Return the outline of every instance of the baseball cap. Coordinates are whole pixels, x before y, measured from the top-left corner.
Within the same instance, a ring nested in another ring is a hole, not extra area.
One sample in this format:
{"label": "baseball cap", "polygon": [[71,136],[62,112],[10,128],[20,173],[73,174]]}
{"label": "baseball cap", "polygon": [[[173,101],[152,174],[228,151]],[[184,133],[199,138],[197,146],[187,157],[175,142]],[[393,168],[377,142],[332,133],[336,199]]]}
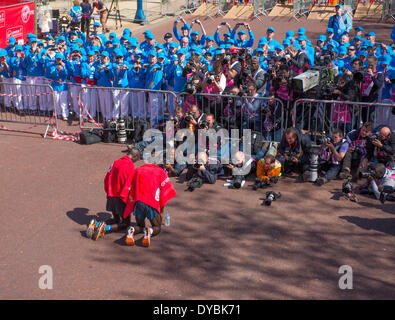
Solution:
{"label": "baseball cap", "polygon": [[10,37],[8,41],[9,45],[14,45],[16,43],[16,39],[14,37]]}
{"label": "baseball cap", "polygon": [[199,48],[198,47],[195,51],[195,54],[198,55],[202,55],[203,53],[203,51]]}
{"label": "baseball cap", "polygon": [[305,32],[305,28],[302,27],[298,29],[298,35],[305,35],[306,31]]}
{"label": "baseball cap", "polygon": [[308,40],[306,36],[303,35],[299,37],[296,39],[300,42],[301,41],[307,41]]}
{"label": "baseball cap", "polygon": [[371,32],[373,31],[370,32],[364,36],[376,36],[375,32]]}
{"label": "baseball cap", "polygon": [[2,49],[0,49],[0,57],[6,57],[8,55],[6,50]]}
{"label": "baseball cap", "polygon": [[365,51],[360,51],[359,55],[357,56],[362,56],[367,57],[367,52]]}
{"label": "baseball cap", "polygon": [[334,32],[333,28],[327,28],[326,33],[334,33]]}
{"label": "baseball cap", "polygon": [[112,32],[109,34],[109,38],[112,38],[110,37],[115,38],[117,37],[116,34],[117,33]]}
{"label": "baseball cap", "polygon": [[362,40],[362,37],[358,35],[359,36],[355,36],[354,39],[355,40]]}
{"label": "baseball cap", "polygon": [[172,38],[172,34],[170,33],[166,33],[164,37],[164,39],[167,39]]}
{"label": "baseball cap", "polygon": [[98,22],[96,22],[92,25],[95,27],[101,27],[101,24]]}
{"label": "baseball cap", "polygon": [[323,42],[327,41],[326,40],[326,36],[324,35],[320,35],[317,40]]}
{"label": "baseball cap", "polygon": [[175,42],[171,42],[170,45],[171,48],[174,48],[179,47],[179,44]]}
{"label": "baseball cap", "polygon": [[115,57],[123,57],[124,55],[123,56],[122,50],[116,49],[118,50],[114,50]]}
{"label": "baseball cap", "polygon": [[92,50],[90,50],[87,52],[87,56],[94,56],[95,54],[96,53]]}
{"label": "baseball cap", "polygon": [[107,51],[103,51],[101,55],[104,56],[109,57],[109,53]]}
{"label": "baseball cap", "polygon": [[199,32],[195,31],[192,31],[190,35],[193,36],[191,35],[195,35],[199,36]]}
{"label": "baseball cap", "polygon": [[338,4],[334,7],[338,7],[342,9],[344,7],[340,4]]}
{"label": "baseball cap", "polygon": [[282,45],[291,45],[291,41],[287,38],[285,39],[284,39],[282,43],[284,44]]}
{"label": "baseball cap", "polygon": [[149,39],[155,39],[155,37],[151,32],[147,32],[145,35],[146,38]]}
{"label": "baseball cap", "polygon": [[149,55],[152,56],[158,57],[157,56],[157,52],[155,50],[151,50],[150,52],[149,50]]}
{"label": "baseball cap", "polygon": [[237,33],[240,34],[245,34],[247,33],[243,30],[241,30]]}
{"label": "baseball cap", "polygon": [[62,59],[65,57],[60,53],[59,52],[55,54],[55,59]]}
{"label": "baseball cap", "polygon": [[342,54],[340,55],[345,54],[347,53],[347,48],[344,46],[340,46],[338,49],[339,54]]}
{"label": "baseball cap", "polygon": [[286,33],[286,38],[292,38],[294,35],[294,31],[292,30],[288,30]]}
{"label": "baseball cap", "polygon": [[119,45],[120,45],[120,40],[118,38],[114,38],[112,41],[112,45],[116,46]]}
{"label": "baseball cap", "polygon": [[214,37],[210,35],[209,37],[208,35],[207,39],[206,37],[207,41],[215,41]]}
{"label": "baseball cap", "polygon": [[164,52],[162,51],[157,54],[158,59],[163,58],[167,57],[166,56]]}
{"label": "baseball cap", "polygon": [[358,30],[363,32],[364,31],[363,27],[359,26],[355,27],[355,30]]}
{"label": "baseball cap", "polygon": [[18,44],[15,46],[15,51],[22,51],[22,46]]}
{"label": "baseball cap", "polygon": [[183,48],[182,48],[178,50],[177,53],[178,54],[182,54],[182,55],[187,53],[187,51]]}
{"label": "baseball cap", "polygon": [[226,33],[225,32],[224,37],[226,36],[230,38],[230,33]]}
{"label": "baseball cap", "polygon": [[273,27],[269,27],[267,30],[267,32],[275,32],[275,29]]}

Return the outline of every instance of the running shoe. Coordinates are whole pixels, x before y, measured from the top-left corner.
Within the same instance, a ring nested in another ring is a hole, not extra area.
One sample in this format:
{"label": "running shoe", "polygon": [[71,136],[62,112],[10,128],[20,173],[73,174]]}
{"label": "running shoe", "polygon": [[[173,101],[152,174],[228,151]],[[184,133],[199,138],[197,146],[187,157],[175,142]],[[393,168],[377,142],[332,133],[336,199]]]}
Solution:
{"label": "running shoe", "polygon": [[150,246],[151,232],[149,228],[144,228],[144,237],[142,241],[144,247],[148,247]]}
{"label": "running shoe", "polygon": [[95,232],[94,231],[93,240],[97,241],[100,237],[104,236],[105,232],[105,230],[106,226],[107,226],[105,222],[100,222],[100,223]]}
{"label": "running shoe", "polygon": [[134,234],[135,230],[133,226],[130,226],[127,230],[126,238],[125,243],[126,241],[126,245],[130,246],[134,246],[135,242],[134,238]]}
{"label": "running shoe", "polygon": [[94,233],[96,230],[97,221],[94,219],[92,219],[89,224],[88,229],[87,227],[86,234],[87,238],[92,239],[92,237]]}

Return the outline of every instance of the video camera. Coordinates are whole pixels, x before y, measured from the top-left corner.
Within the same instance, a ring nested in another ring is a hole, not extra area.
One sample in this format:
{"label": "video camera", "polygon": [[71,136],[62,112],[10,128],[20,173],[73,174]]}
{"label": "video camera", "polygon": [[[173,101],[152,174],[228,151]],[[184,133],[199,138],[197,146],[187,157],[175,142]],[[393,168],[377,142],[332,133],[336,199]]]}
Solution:
{"label": "video camera", "polygon": [[271,206],[272,202],[280,198],[281,197],[281,193],[280,192],[277,194],[273,191],[270,191],[266,192],[266,198],[262,204],[266,205],[267,206]]}

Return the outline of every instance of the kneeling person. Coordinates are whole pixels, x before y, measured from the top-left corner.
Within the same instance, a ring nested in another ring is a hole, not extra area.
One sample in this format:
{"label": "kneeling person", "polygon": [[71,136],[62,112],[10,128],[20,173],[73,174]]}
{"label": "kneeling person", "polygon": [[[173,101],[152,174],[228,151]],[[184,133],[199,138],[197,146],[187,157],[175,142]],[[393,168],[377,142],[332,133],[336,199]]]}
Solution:
{"label": "kneeling person", "polygon": [[344,157],[347,152],[349,145],[347,141],[344,137],[342,131],[339,129],[335,129],[333,132],[333,143],[327,143],[323,144],[321,148],[319,168],[320,171],[325,171],[324,176],[317,179],[316,184],[320,186],[328,182],[334,178],[338,175],[342,167],[342,161]]}
{"label": "kneeling person", "polygon": [[[160,233],[161,229],[163,215],[165,207],[169,200],[176,196],[176,192],[166,172],[161,168],[153,164],[145,164],[135,170],[130,193],[124,214],[124,219],[129,218],[133,212],[136,220],[136,227],[130,226],[127,231],[126,242],[127,245],[134,245],[134,234],[142,233],[144,230],[143,246],[149,247],[151,237]],[[145,228],[145,219],[149,220],[151,224],[150,228]]]}
{"label": "kneeling person", "polygon": [[276,183],[281,175],[281,171],[282,167],[280,161],[276,160],[274,156],[268,153],[264,158],[259,160],[257,166],[257,175],[253,189],[256,190],[261,187],[268,185],[272,182]]}
{"label": "kneeling person", "polygon": [[123,219],[123,216],[132,182],[133,177],[135,170],[134,163],[140,159],[140,152],[135,148],[129,148],[127,155],[115,161],[110,168],[104,180],[104,188],[107,195],[107,201],[106,210],[112,212],[113,218],[100,223],[94,219],[91,221],[86,232],[87,237],[96,240],[102,236],[108,231],[117,231],[125,229],[130,225],[130,221]]}

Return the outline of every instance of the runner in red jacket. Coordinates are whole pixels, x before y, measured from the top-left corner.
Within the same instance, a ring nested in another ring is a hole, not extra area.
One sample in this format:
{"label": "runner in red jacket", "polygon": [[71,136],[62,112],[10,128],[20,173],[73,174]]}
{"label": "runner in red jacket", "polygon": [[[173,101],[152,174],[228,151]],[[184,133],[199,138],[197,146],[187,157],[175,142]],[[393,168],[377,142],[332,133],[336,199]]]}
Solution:
{"label": "runner in red jacket", "polygon": [[116,231],[126,229],[130,224],[130,219],[123,219],[123,215],[126,205],[133,177],[135,171],[134,162],[138,161],[140,157],[140,153],[137,148],[128,147],[127,155],[115,161],[111,166],[104,180],[104,188],[107,195],[107,199],[106,210],[112,212],[114,218],[104,221],[106,222],[97,222],[95,219],[91,220],[86,233],[88,238],[92,238],[95,240],[104,235],[106,231]]}
{"label": "runner in red jacket", "polygon": [[[161,229],[163,215],[165,206],[169,200],[176,196],[176,192],[166,172],[161,168],[152,164],[145,164],[135,170],[127,204],[124,213],[124,219],[131,217],[132,212],[135,217],[137,226],[130,226],[127,231],[126,242],[127,245],[134,245],[134,233],[140,233],[144,231],[143,245],[147,247],[150,245],[150,238],[160,233]],[[152,228],[145,228],[145,222],[146,217],[150,222]]]}

